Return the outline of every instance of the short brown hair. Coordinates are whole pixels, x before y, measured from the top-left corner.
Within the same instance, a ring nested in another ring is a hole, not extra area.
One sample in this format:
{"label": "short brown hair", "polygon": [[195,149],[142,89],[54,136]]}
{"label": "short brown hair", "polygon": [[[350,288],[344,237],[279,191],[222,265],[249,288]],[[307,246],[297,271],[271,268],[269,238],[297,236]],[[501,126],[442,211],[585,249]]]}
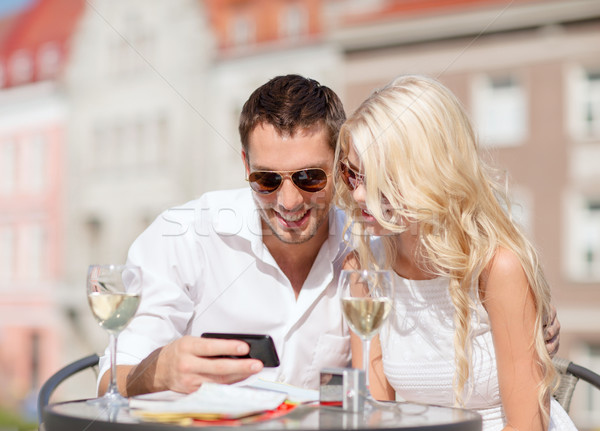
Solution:
{"label": "short brown hair", "polygon": [[244,105],[240,116],[239,131],[243,150],[248,152],[248,143],[249,135],[256,126],[263,123],[271,124],[281,134],[293,135],[300,129],[306,129],[321,123],[326,127],[329,137],[329,146],[335,151],[339,130],[346,118],[342,103],[334,91],[314,80],[297,75],[286,75],[273,78],[253,92]]}

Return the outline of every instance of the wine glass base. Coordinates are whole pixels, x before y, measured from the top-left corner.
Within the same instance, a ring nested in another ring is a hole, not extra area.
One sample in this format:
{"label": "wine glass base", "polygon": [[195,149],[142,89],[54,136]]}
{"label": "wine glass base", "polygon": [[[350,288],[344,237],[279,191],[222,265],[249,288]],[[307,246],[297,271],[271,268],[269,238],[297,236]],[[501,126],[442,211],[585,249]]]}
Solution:
{"label": "wine glass base", "polygon": [[365,398],[365,407],[379,407],[385,405],[385,402],[374,399],[373,397],[369,395],[369,396]]}
{"label": "wine glass base", "polygon": [[[405,403],[391,400],[387,401],[381,401],[370,397],[364,399],[364,411],[368,413],[376,410],[379,411],[385,410],[390,411],[397,413],[404,413],[404,404]],[[424,410],[418,408],[418,413],[410,413],[413,414],[421,414]],[[417,405],[416,403],[410,405],[414,407]]]}
{"label": "wine glass base", "polygon": [[107,393],[103,396],[98,398],[87,400],[87,403],[93,405],[101,407],[111,408],[124,408],[129,407],[129,400],[118,393]]}
{"label": "wine glass base", "polygon": [[103,397],[87,400],[87,404],[94,406],[98,411],[98,418],[101,418],[110,422],[117,422],[121,412],[127,411],[129,407],[128,399],[118,394],[111,393],[113,394],[105,394]]}

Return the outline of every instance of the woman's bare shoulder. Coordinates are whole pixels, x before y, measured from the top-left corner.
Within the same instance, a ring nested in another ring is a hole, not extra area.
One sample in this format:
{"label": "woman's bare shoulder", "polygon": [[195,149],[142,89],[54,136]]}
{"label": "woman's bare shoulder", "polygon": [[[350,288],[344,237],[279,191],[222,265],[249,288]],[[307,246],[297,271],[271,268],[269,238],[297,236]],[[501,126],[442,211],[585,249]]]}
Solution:
{"label": "woman's bare shoulder", "polygon": [[485,266],[480,278],[480,292],[483,296],[497,288],[501,288],[506,292],[512,288],[520,289],[524,282],[526,283],[526,276],[522,265],[517,254],[513,251],[505,247],[498,247],[489,263]]}

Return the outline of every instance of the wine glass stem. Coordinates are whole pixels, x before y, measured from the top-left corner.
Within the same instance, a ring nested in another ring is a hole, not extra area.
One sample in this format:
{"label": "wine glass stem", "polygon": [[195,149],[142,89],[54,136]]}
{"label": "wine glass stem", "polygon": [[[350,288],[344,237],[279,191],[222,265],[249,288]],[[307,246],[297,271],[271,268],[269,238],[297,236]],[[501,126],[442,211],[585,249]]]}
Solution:
{"label": "wine glass stem", "polygon": [[366,337],[363,341],[363,360],[362,360],[365,377],[365,382],[366,394],[367,398],[371,397],[370,391],[369,376],[369,371],[370,365],[369,361],[370,357],[370,347],[371,339]]}
{"label": "wine glass stem", "polygon": [[107,389],[107,394],[111,394],[120,395],[117,385],[116,357],[117,347],[117,335],[112,333],[109,334],[110,356],[111,365],[110,372],[110,381],[109,386]]}

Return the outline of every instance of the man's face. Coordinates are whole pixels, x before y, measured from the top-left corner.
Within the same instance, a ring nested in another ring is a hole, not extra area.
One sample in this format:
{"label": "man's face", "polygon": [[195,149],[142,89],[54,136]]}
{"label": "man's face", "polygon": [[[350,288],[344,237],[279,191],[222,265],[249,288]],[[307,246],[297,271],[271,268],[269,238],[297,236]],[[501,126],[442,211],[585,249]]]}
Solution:
{"label": "man's face", "polygon": [[321,168],[328,174],[327,183],[323,190],[313,193],[301,190],[293,182],[290,176],[285,176],[282,183],[277,190],[269,194],[252,193],[260,212],[263,224],[263,235],[269,234],[264,229],[267,225],[272,232],[281,242],[293,244],[305,243],[319,233],[328,230],[328,213],[333,196],[332,174],[334,154],[327,141],[327,135],[324,127],[317,127],[306,130],[299,130],[293,137],[280,135],[274,127],[267,123],[259,125],[250,133],[248,143],[248,154],[242,154],[246,164],[247,175],[254,171],[296,171],[309,168]]}

